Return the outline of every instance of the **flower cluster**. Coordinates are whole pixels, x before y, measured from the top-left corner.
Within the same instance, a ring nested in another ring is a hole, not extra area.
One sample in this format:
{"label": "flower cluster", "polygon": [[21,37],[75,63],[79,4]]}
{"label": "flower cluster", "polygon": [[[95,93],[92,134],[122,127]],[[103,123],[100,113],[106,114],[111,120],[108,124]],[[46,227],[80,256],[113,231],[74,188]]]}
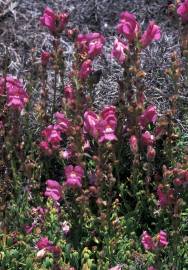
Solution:
{"label": "flower cluster", "polygon": [[143,48],[145,48],[149,45],[150,45],[151,42],[156,40],[156,41],[160,40],[161,36],[160,30],[159,26],[156,25],[154,21],[150,21],[148,26],[146,30],[143,34],[141,38],[140,42]]}
{"label": "flower cluster", "polygon": [[116,114],[116,108],[113,106],[109,106],[105,108],[104,108],[102,112],[98,115],[94,112],[90,111],[86,111],[84,114],[84,131],[92,136],[96,139],[97,139],[99,143],[102,143],[108,141],[113,141],[117,139],[116,134],[115,136],[115,131],[117,123]]}
{"label": "flower cluster", "polygon": [[70,124],[68,119],[67,119],[63,113],[58,112],[56,113],[55,114],[56,124],[52,125],[50,125],[44,129],[41,133],[42,137],[44,138],[40,143],[40,147],[42,151],[48,155],[51,155],[53,151],[58,149],[62,140],[62,136],[61,138],[62,133],[66,133],[68,129]]}
{"label": "flower cluster", "polygon": [[0,95],[3,95],[6,90],[7,98],[7,106],[8,106],[16,110],[20,111],[24,108],[27,103],[29,99],[28,95],[25,90],[20,80],[17,79],[11,76],[7,76],[4,78],[0,78]]}
{"label": "flower cluster", "polygon": [[67,186],[74,187],[81,187],[82,185],[82,179],[84,175],[84,171],[82,167],[81,166],[77,166],[73,167],[72,165],[69,165],[65,167],[65,171],[66,181]]}
{"label": "flower cluster", "polygon": [[[139,128],[141,132],[141,136],[140,140],[142,144],[143,145],[147,147],[147,152],[146,157],[147,155],[147,160],[150,161],[154,160],[155,156],[156,156],[156,152],[153,146],[155,142],[156,138],[155,137],[150,131],[146,130],[147,129],[149,124],[155,124],[157,120],[157,115],[158,117],[157,111],[155,106],[149,106],[149,107],[145,109],[145,110],[138,118],[138,120]],[[137,152],[138,154],[138,143],[139,139],[137,134],[137,136],[133,134],[130,138],[129,140],[131,152],[135,155]]]}
{"label": "flower cluster", "polygon": [[124,41],[120,39],[115,38],[114,45],[112,51],[112,57],[116,58],[117,61],[121,64],[122,64],[126,61],[127,57],[126,51],[128,53],[129,48],[127,43]]}
{"label": "flower cluster", "polygon": [[59,201],[62,197],[62,187],[58,182],[54,180],[48,179],[46,182],[47,188],[46,186],[46,190],[44,194],[45,196],[50,198],[55,201]]}
{"label": "flower cluster", "polygon": [[40,142],[40,146],[41,150],[45,153],[49,155],[52,154],[53,150],[54,150],[58,149],[60,145],[59,144],[61,141],[62,140],[61,135],[61,129],[60,131],[59,126],[54,125],[50,125],[42,131],[41,134],[44,139]]}
{"label": "flower cluster", "polygon": [[87,53],[85,54],[89,55],[87,56],[92,58],[101,54],[105,41],[105,39],[102,34],[94,32],[94,33],[83,34],[79,34],[76,42],[78,47],[81,51],[83,53]]}
{"label": "flower cluster", "polygon": [[153,238],[149,235],[147,231],[144,231],[141,237],[141,242],[146,250],[150,250],[153,251],[158,248],[166,247],[168,244],[167,236],[166,232],[165,232],[161,230],[157,235],[157,236]]}
{"label": "flower cluster", "polygon": [[139,119],[139,121],[141,128],[147,128],[148,124],[153,123],[151,124],[155,124],[156,123],[158,114],[157,113],[156,106],[151,105],[151,106],[148,107],[141,115]]}
{"label": "flower cluster", "polygon": [[138,22],[136,21],[136,17],[132,14],[128,12],[122,12],[120,16],[120,18],[119,22],[117,26],[117,30],[119,34],[123,34],[127,38],[129,42],[132,42],[137,36],[139,32],[139,27],[140,29]]}
{"label": "flower cluster", "polygon": [[43,15],[40,19],[41,24],[46,27],[54,34],[61,33],[64,29],[64,28],[68,21],[69,15],[69,14],[65,12],[58,14],[56,14],[53,10],[48,7],[45,8]]}
{"label": "flower cluster", "polygon": [[61,249],[53,244],[51,241],[49,241],[48,237],[41,237],[39,241],[36,244],[36,248],[40,250],[37,253],[37,258],[43,258],[46,254],[47,252],[52,253],[56,255],[59,255],[61,251]]}
{"label": "flower cluster", "polygon": [[112,56],[117,59],[117,61],[121,64],[122,64],[127,60],[129,51],[129,47],[128,44],[132,45],[131,44],[136,41],[140,44],[141,48],[145,48],[149,45],[154,41],[160,40],[161,35],[160,28],[158,25],[156,25],[154,21],[150,21],[148,26],[144,33],[141,36],[141,31],[140,26],[136,19],[135,15],[132,14],[126,11],[121,13],[119,22],[117,26],[117,31],[121,36],[127,38],[127,42],[121,39],[117,39],[116,37],[112,51]]}
{"label": "flower cluster", "polygon": [[58,129],[62,132],[60,133],[65,133],[67,132],[70,125],[70,123],[68,119],[67,119],[63,113],[57,112],[54,115],[56,120],[56,124],[57,128],[60,128]]}
{"label": "flower cluster", "polygon": [[89,75],[92,71],[92,59],[100,54],[101,54],[105,42],[105,38],[99,33],[94,32],[94,33],[83,34],[79,34],[77,38],[76,43],[79,53],[84,56],[84,60],[81,64],[81,67],[79,72],[78,75],[80,79],[85,80]]}

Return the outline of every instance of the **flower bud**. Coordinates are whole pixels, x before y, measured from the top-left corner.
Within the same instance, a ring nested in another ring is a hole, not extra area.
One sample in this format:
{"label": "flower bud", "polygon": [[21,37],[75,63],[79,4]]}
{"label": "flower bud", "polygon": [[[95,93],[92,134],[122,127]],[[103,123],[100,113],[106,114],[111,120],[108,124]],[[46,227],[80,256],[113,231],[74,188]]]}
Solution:
{"label": "flower bud", "polygon": [[156,156],[156,152],[154,148],[153,147],[149,145],[147,148],[147,159],[148,161],[152,161],[155,157]]}
{"label": "flower bud", "polygon": [[155,137],[148,131],[145,131],[142,135],[142,141],[144,145],[153,145],[154,141],[155,141]]}
{"label": "flower bud", "polygon": [[138,141],[136,136],[134,135],[133,134],[130,138],[130,140],[129,140],[131,152],[135,155],[138,151]]}
{"label": "flower bud", "polygon": [[173,184],[177,186],[181,186],[182,184],[182,180],[180,178],[176,178],[173,180]]}
{"label": "flower bud", "polygon": [[43,66],[46,66],[48,64],[50,57],[50,53],[46,51],[43,51],[41,54],[41,62]]}

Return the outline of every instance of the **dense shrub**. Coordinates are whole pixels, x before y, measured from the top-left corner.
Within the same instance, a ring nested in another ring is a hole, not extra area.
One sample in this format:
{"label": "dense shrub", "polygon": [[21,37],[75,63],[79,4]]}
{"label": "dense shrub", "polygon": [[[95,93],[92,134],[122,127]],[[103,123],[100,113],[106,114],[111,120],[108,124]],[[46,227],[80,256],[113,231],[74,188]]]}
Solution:
{"label": "dense shrub", "polygon": [[[101,33],[89,33],[81,34],[77,29],[69,28],[69,16],[68,12],[58,13],[47,7],[40,19],[41,24],[52,34],[52,51],[42,51],[40,58],[33,58],[33,69],[35,73],[24,79],[14,77],[9,71],[8,62],[4,60],[4,68],[0,78],[0,113],[1,175],[0,188],[1,192],[0,203],[1,211],[0,254],[1,269],[27,269],[81,270],[159,269],[188,269],[187,219],[188,215],[187,196],[188,176],[187,137],[178,126],[176,120],[179,104],[180,79],[187,77],[181,60],[174,52],[171,67],[164,71],[167,77],[172,80],[173,87],[168,110],[161,115],[154,104],[148,104],[144,93],[145,73],[141,66],[140,56],[143,50],[161,37],[160,27],[153,21],[149,22],[148,26],[144,31],[134,15],[126,11],[121,13],[111,55],[123,68],[123,79],[119,82],[119,94],[117,104],[109,104],[97,111],[93,104],[95,96],[94,89],[98,74],[94,69],[95,58],[100,57],[106,40]],[[72,70],[68,73],[65,58],[65,50],[61,42],[62,37],[72,41],[75,50],[72,56]],[[188,15],[188,1],[178,4],[177,12],[183,21],[181,26],[185,31]],[[41,90],[37,98],[32,94],[38,84]],[[182,53],[186,58],[187,52],[184,46]]]}

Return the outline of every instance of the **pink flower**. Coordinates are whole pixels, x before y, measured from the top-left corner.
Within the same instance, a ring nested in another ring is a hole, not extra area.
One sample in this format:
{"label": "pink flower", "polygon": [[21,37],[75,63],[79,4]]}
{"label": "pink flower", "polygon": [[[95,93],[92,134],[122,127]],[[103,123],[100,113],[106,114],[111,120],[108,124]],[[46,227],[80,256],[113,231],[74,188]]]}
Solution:
{"label": "pink flower", "polygon": [[66,85],[68,86],[65,86],[64,90],[64,94],[66,99],[68,103],[72,103],[75,102],[75,95],[73,87],[70,85]]}
{"label": "pink flower", "polygon": [[130,138],[129,142],[130,144],[130,148],[132,153],[135,154],[138,152],[138,141],[136,136],[134,135],[133,134]]}
{"label": "pink flower", "polygon": [[65,12],[64,12],[60,14],[58,18],[59,18],[59,30],[62,31],[67,23],[69,18],[69,14]]}
{"label": "pink flower", "polygon": [[101,34],[96,32],[95,32],[93,33],[83,34],[79,34],[77,37],[77,38],[76,42],[79,48],[82,48],[87,46],[89,44],[86,44],[94,40],[99,39]]}
{"label": "pink flower", "polygon": [[46,66],[48,64],[51,54],[49,52],[45,51],[44,50],[41,54],[41,62],[43,66]]}
{"label": "pink flower", "polygon": [[123,64],[126,60],[127,56],[126,55],[126,51],[128,51],[128,45],[124,42],[120,40],[119,40],[116,38],[114,42],[114,46],[112,50],[112,56],[117,59],[117,61],[121,64]]}
{"label": "pink flower", "polygon": [[121,265],[117,265],[113,267],[108,270],[121,270],[122,269]]}
{"label": "pink flower", "polygon": [[9,100],[7,105],[10,107],[12,107],[14,109],[18,109],[19,111],[23,109],[24,106],[22,100],[21,101],[20,96],[9,96]]}
{"label": "pink flower", "polygon": [[45,8],[45,9],[42,17],[40,17],[40,21],[42,25],[46,27],[53,33],[61,32],[64,29],[65,25],[68,21],[69,14],[67,13],[56,14],[53,10],[48,7]]}
{"label": "pink flower", "polygon": [[139,121],[142,128],[146,128],[149,123],[151,123],[155,124],[157,119],[157,113],[156,106],[149,106],[142,114],[140,117]]}
{"label": "pink flower", "polygon": [[41,250],[42,249],[46,248],[52,245],[51,244],[51,243],[48,239],[48,237],[41,237],[41,239],[36,243],[36,247]]}
{"label": "pink flower", "polygon": [[161,184],[160,184],[157,189],[157,193],[159,200],[160,206],[163,208],[171,204],[172,204],[172,203],[174,199],[174,190],[172,188],[165,190],[165,187]]}
{"label": "pink flower", "polygon": [[0,94],[3,93],[4,87],[7,93],[7,106],[12,107],[12,108],[20,111],[24,108],[27,103],[29,99],[27,94],[21,82],[17,79],[11,76],[7,76],[6,78],[1,78],[0,81]]}
{"label": "pink flower", "polygon": [[115,134],[115,130],[117,125],[116,110],[117,109],[113,106],[108,106],[104,108],[100,115],[100,120],[97,125],[98,132],[99,136],[98,140],[101,144],[102,143],[106,141],[110,141],[117,140],[117,138]]}
{"label": "pink flower", "polygon": [[155,140],[154,134],[153,136],[149,131],[144,131],[146,132],[142,133],[141,139],[142,139],[143,144],[148,146],[149,145],[153,145]]}
{"label": "pink flower", "polygon": [[180,16],[181,16],[183,22],[187,22],[188,20],[188,0],[186,0],[182,3],[181,3],[177,10],[177,14]]}
{"label": "pink flower", "polygon": [[141,237],[141,242],[146,250],[154,250],[155,248],[155,247],[152,237],[146,232],[148,231],[144,231]]}
{"label": "pink flower", "polygon": [[47,27],[51,32],[55,32],[56,30],[56,15],[53,10],[48,7],[45,8],[45,9],[42,17],[40,17],[40,21],[42,25]]}
{"label": "pink flower", "polygon": [[94,57],[100,54],[101,54],[104,44],[105,40],[103,36],[101,34],[100,37],[97,39],[93,40],[89,43],[88,50],[88,54],[90,57]]}
{"label": "pink flower", "polygon": [[68,186],[75,187],[80,187],[82,186],[81,182],[84,175],[84,171],[82,167],[81,166],[77,166],[73,167],[72,165],[68,165],[70,166],[66,166],[65,169],[66,183]]}
{"label": "pink flower", "polygon": [[82,79],[86,79],[92,71],[92,61],[89,59],[86,60],[82,63],[81,68],[79,72],[79,77]]}
{"label": "pink flower", "polygon": [[41,140],[40,145],[41,150],[46,151],[50,150],[49,149],[49,145],[47,141],[42,141]]}
{"label": "pink flower", "polygon": [[88,44],[89,40],[87,35],[93,35],[95,39],[96,38],[100,37],[99,36],[99,33],[92,33],[88,34],[78,34],[76,41],[76,44],[78,48],[79,49],[85,52],[89,51],[88,50]]}
{"label": "pink flower", "polygon": [[40,142],[40,147],[46,154],[50,155],[52,152],[52,150],[55,150],[59,148],[60,147],[60,143],[62,140],[61,135],[63,132],[67,132],[67,131],[69,127],[69,121],[65,116],[63,113],[58,112],[54,114],[56,115],[55,116],[57,124],[54,125],[50,125],[41,132],[41,134],[43,137],[45,139]]}
{"label": "pink flower", "polygon": [[53,146],[57,146],[62,139],[61,136],[61,131],[58,126],[52,125],[50,125],[42,131],[42,135],[46,140],[49,143]]}
{"label": "pink flower", "polygon": [[53,125],[50,125],[41,132],[43,139],[40,143],[40,145],[39,145],[42,151],[44,151],[47,155],[51,155],[53,151],[53,150],[57,150],[60,146],[60,143],[62,140],[61,136],[62,132],[67,132],[67,131],[69,127],[69,120],[65,117],[63,113],[58,112],[56,113],[55,114],[55,119],[56,117],[57,124]]}
{"label": "pink flower", "polygon": [[147,147],[147,159],[148,161],[152,161],[155,157],[156,156],[156,152],[154,148],[150,145]]}
{"label": "pink flower", "polygon": [[57,125],[58,124],[57,126],[62,133],[67,131],[69,127],[70,124],[68,119],[67,119],[63,113],[57,112],[54,114],[56,121]]}
{"label": "pink flower", "polygon": [[59,201],[60,200],[62,195],[61,196],[62,187],[58,182],[54,180],[48,179],[46,182],[47,188],[46,186],[46,190],[44,194],[45,196],[50,198],[55,201]]}
{"label": "pink flower", "polygon": [[64,150],[60,151],[60,157],[64,159],[68,160],[72,157],[74,153],[71,147],[69,146]]}
{"label": "pink flower", "polygon": [[123,12],[120,16],[120,20],[118,25],[117,28],[118,33],[123,34],[124,34],[129,41],[130,42],[132,42],[135,38],[137,35],[139,31],[139,26],[134,15],[128,12]]}
{"label": "pink flower", "polygon": [[159,242],[158,241],[159,246],[164,247],[166,247],[168,244],[167,236],[166,232],[165,232],[161,230],[160,231],[157,237],[157,238]]}
{"label": "pink flower", "polygon": [[49,145],[48,142],[43,140],[43,141],[40,142],[39,146],[42,152],[43,151],[46,155],[50,156],[52,154],[52,150]]}
{"label": "pink flower", "polygon": [[116,107],[112,106],[106,106],[101,113],[101,115],[100,113],[102,119],[110,122],[113,127],[115,128],[117,123],[116,114]]}
{"label": "pink flower", "polygon": [[114,133],[114,129],[107,121],[103,120],[101,120],[98,125],[99,137],[98,141],[100,142],[98,143],[102,143],[108,141],[112,141],[117,140],[117,138],[115,134]]}
{"label": "pink flower", "polygon": [[85,51],[86,51],[89,57],[94,57],[100,54],[101,53],[105,42],[105,38],[99,33],[94,32],[94,33],[83,34],[79,34],[77,38],[77,43],[78,47]]}
{"label": "pink flower", "polygon": [[141,38],[141,43],[144,48],[148,46],[153,40],[160,40],[161,34],[160,29],[161,28],[154,23],[156,22],[151,21],[150,20],[149,25],[146,30],[143,34]]}
{"label": "pink flower", "polygon": [[100,113],[100,117],[95,113],[91,111],[86,111],[84,115],[84,131],[89,133],[90,134],[101,143],[106,141],[110,141],[117,140],[117,138],[115,134],[115,131],[117,123],[116,112],[116,108],[113,106],[108,106]]}
{"label": "pink flower", "polygon": [[31,226],[27,225],[25,227],[25,232],[28,234],[30,234],[36,225],[35,226],[35,222],[34,224],[33,222]]}
{"label": "pink flower", "polygon": [[88,42],[93,42],[95,40],[101,40],[102,44],[103,43],[105,42],[105,38],[104,37],[101,33],[96,32],[93,32],[86,34],[86,38]]}
{"label": "pink flower", "polygon": [[151,266],[146,269],[148,270],[155,270],[157,269],[152,266]]}
{"label": "pink flower", "polygon": [[90,111],[86,111],[84,114],[84,132],[87,132],[95,138],[97,138],[98,134],[97,123],[98,125],[99,119],[99,118],[95,112]]}
{"label": "pink flower", "polygon": [[56,255],[59,255],[61,251],[61,250],[58,246],[54,246],[51,241],[48,240],[48,237],[41,237],[41,239],[36,243],[36,247],[42,252],[38,252],[37,255],[38,258],[45,257],[43,256],[47,253],[45,252],[50,252]]}

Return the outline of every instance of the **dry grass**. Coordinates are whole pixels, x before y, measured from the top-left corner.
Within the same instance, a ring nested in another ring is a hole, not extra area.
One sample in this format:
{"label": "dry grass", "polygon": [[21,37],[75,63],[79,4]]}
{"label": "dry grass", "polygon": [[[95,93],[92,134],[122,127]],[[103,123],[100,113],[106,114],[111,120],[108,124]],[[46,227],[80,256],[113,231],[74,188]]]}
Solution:
{"label": "dry grass", "polygon": [[[102,69],[102,74],[101,79],[95,88],[95,102],[97,107],[101,107],[106,103],[112,103],[116,99],[117,93],[117,81],[122,75],[122,69],[110,58],[110,52],[115,34],[115,28],[118,18],[118,14],[122,11],[127,10],[135,13],[144,30],[149,20],[154,20],[161,26],[162,32],[162,39],[158,42],[151,45],[150,48],[144,50],[142,57],[142,64],[147,74],[146,79],[146,95],[150,103],[155,103],[161,112],[165,110],[168,106],[168,98],[172,88],[172,84],[170,80],[165,77],[164,70],[170,66],[170,55],[175,50],[180,56],[179,35],[180,28],[177,21],[168,15],[167,9],[168,3],[173,1],[161,0],[78,0],[44,0],[39,1],[35,0],[31,1],[25,0],[0,0],[0,57],[4,57],[3,56],[7,50],[10,55],[9,72],[22,77],[29,75],[31,63],[31,52],[33,48],[37,48],[37,51],[50,48],[50,42],[51,38],[47,31],[39,26],[39,19],[45,6],[49,6],[57,10],[67,9],[71,14],[71,18],[70,25],[79,27],[80,31],[100,31],[106,36],[107,40],[104,50],[104,56],[96,60],[95,67],[96,70]],[[62,38],[63,45],[66,49],[67,70],[71,65],[72,46],[66,39]],[[182,80],[181,106],[185,108],[188,102],[188,90],[183,84]],[[182,129],[186,131],[187,119],[181,111],[176,120],[179,122]],[[1,68],[0,72],[3,72]]]}

